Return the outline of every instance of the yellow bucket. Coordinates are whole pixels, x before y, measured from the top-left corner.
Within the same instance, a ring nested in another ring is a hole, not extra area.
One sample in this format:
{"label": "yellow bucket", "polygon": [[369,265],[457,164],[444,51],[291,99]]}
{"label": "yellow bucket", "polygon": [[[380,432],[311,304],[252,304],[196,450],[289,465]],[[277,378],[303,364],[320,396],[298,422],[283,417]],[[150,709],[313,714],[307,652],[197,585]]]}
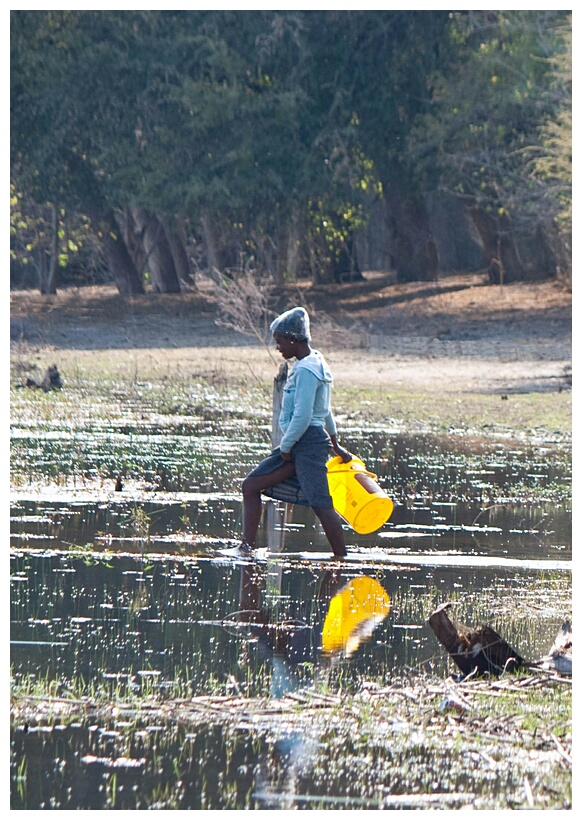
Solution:
{"label": "yellow bucket", "polygon": [[356,458],[344,463],[338,455],[327,462],[328,480],[329,488],[335,511],[359,534],[368,534],[380,528],[391,516],[393,509],[393,502],[375,481],[377,476],[367,470],[363,462]]}

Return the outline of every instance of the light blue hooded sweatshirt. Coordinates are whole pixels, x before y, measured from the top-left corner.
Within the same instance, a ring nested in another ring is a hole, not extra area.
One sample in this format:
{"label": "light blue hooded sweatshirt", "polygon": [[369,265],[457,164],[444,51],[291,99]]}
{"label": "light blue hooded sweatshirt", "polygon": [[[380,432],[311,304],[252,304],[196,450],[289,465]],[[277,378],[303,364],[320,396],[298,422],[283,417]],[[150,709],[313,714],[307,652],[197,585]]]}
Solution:
{"label": "light blue hooded sweatshirt", "polygon": [[283,435],[280,445],[280,450],[288,454],[310,425],[322,426],[329,435],[338,435],[331,408],[331,394],[332,374],[320,351],[312,350],[309,355],[296,361],[284,387],[279,423]]}

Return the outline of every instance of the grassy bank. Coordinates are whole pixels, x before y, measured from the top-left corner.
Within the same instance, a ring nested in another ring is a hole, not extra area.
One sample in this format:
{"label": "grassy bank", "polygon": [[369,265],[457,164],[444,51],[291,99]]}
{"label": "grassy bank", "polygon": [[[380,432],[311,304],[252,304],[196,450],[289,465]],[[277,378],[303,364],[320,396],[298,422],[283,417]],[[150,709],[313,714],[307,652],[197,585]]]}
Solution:
{"label": "grassy bank", "polygon": [[[186,414],[195,412],[193,405],[204,392],[213,392],[215,405],[221,400],[231,405],[233,394],[238,396],[243,406],[247,403],[259,412],[270,413],[273,380],[280,362],[271,360],[264,349],[248,347],[81,351],[71,350],[50,351],[20,346],[11,356],[11,385],[16,388],[25,383],[28,375],[41,373],[56,359],[64,382],[63,392],[46,395],[40,391],[14,390],[11,397],[14,414],[22,403],[35,402],[40,408],[59,407],[58,412],[67,412],[67,404],[89,408],[114,399],[121,413],[123,400],[145,399],[155,413],[178,407]],[[361,353],[343,352],[343,358],[354,357],[349,371],[357,370],[358,376],[347,379],[338,366],[334,390],[334,407],[340,423],[391,426],[404,430],[524,438],[570,443],[572,429],[572,395],[570,390],[505,394],[460,390],[454,385],[443,384],[441,390],[431,386],[422,391],[382,380],[373,369],[367,370]],[[411,362],[410,367],[419,367],[418,362]]]}
{"label": "grassy bank", "polygon": [[[427,808],[522,809],[570,809],[572,805],[571,776],[572,752],[570,683],[547,674],[509,676],[497,682],[469,681],[464,683],[428,678],[402,679],[382,688],[363,682],[359,693],[326,690],[324,685],[275,700],[251,698],[227,692],[189,698],[168,691],[163,699],[147,692],[143,697],[123,697],[123,692],[75,690],[74,682],[59,693],[40,682],[14,687],[12,719],[19,730],[29,725],[59,727],[64,738],[68,724],[78,729],[97,724],[116,736],[116,747],[127,750],[140,746],[136,739],[156,726],[158,751],[175,748],[176,771],[185,765],[179,750],[213,726],[219,728],[227,746],[235,750],[242,726],[247,727],[256,754],[266,750],[279,738],[302,736],[304,758],[294,765],[298,779],[309,769],[310,795],[285,794],[285,770],[289,765],[270,755],[270,781],[279,783],[279,791],[271,794],[271,808],[285,808],[285,801],[307,808],[423,809]],[[257,782],[245,794],[239,770],[227,767],[221,805],[202,803],[201,808],[263,809],[265,797],[257,801]],[[175,789],[157,808],[182,808],[185,772]],[[153,807],[155,789],[140,791],[141,808]],[[26,769],[20,773],[19,790],[26,797]],[[157,784],[155,772],[143,772],[145,782]],[[198,776],[202,777],[210,761],[198,761]],[[106,808],[119,808],[113,798]]]}

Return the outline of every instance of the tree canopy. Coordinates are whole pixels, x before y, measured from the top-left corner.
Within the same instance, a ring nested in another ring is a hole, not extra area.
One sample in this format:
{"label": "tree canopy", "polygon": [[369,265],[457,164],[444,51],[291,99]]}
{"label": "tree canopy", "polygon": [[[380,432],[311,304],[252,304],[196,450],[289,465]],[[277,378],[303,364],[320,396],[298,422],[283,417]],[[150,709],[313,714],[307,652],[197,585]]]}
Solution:
{"label": "tree canopy", "polygon": [[[24,245],[30,256],[52,257],[65,273],[72,260],[61,246],[68,227],[89,220],[102,252],[102,264],[124,293],[140,292],[150,281],[157,291],[182,289],[195,269],[227,271],[248,265],[279,282],[306,275],[323,282],[358,273],[357,245],[373,215],[381,214],[385,257],[401,280],[437,276],[439,234],[435,239],[428,194],[435,191],[460,198],[480,231],[486,265],[492,252],[502,253],[507,271],[519,257],[520,235],[544,237],[549,250],[541,274],[548,275],[568,257],[571,197],[571,18],[567,12],[325,11],[206,11],[11,11],[11,167],[15,218],[12,222],[14,268],[22,267]],[[32,238],[30,221],[38,218],[38,207],[57,215],[42,237]]]}

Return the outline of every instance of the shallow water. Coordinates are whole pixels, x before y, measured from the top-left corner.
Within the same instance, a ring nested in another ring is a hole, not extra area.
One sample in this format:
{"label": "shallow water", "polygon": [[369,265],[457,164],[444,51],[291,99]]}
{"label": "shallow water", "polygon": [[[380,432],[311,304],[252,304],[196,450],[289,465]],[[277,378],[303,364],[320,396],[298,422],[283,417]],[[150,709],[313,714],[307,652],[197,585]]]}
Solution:
{"label": "shallow water", "polygon": [[[572,550],[570,502],[562,500],[570,478],[569,456],[551,445],[520,446],[476,440],[348,431],[347,446],[362,457],[397,505],[391,518],[378,532],[362,537],[346,526],[349,559],[336,565],[311,511],[297,507],[283,524],[284,508],[271,502],[279,528],[263,523],[260,533],[265,549],[250,563],[220,553],[234,543],[241,530],[240,479],[266,451],[264,426],[220,425],[208,420],[197,427],[103,431],[34,433],[23,427],[14,430],[12,463],[11,546],[11,658],[13,679],[56,679],[60,694],[82,679],[88,687],[108,687],[115,697],[233,692],[274,698],[305,687],[356,688],[365,680],[383,686],[399,674],[427,670],[445,676],[455,670],[425,620],[437,605],[451,599],[462,622],[491,624],[529,661],[545,654],[569,606]],[[12,727],[13,808],[314,808],[305,795],[317,795],[328,808],[379,808],[378,793],[362,786],[362,773],[348,776],[351,792],[321,777],[322,758],[310,738],[270,729],[256,735],[241,725],[233,730],[210,724],[192,730],[180,725],[104,725],[81,721],[72,725]],[[334,599],[357,579],[373,579],[390,599],[390,612],[366,612],[342,649],[326,655],[321,640]],[[123,490],[113,488],[122,473]],[[403,781],[391,790],[412,788]]]}

